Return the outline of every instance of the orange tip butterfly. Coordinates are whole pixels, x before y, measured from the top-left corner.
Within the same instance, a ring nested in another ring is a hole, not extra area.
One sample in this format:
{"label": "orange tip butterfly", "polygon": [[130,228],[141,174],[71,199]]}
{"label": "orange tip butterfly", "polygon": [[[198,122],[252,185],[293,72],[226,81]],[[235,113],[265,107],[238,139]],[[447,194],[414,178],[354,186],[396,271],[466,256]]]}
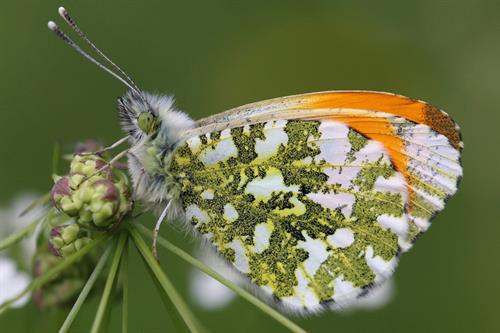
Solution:
{"label": "orange tip butterfly", "polygon": [[53,22],[49,22],[48,27],[80,54],[125,84],[128,90],[118,101],[118,111],[126,137],[111,147],[129,141],[128,166],[137,198],[161,212],[155,233],[164,219],[181,220],[251,285],[258,295],[286,312],[311,313],[323,310],[344,308],[386,281],[393,273],[402,254],[410,249],[418,237],[429,228],[431,219],[444,208],[446,201],[455,193],[462,174],[460,157],[463,146],[459,127],[447,113],[422,101],[389,93],[366,91],[331,91],[288,96],[245,105],[201,120],[194,120],[175,108],[172,97],[152,94],[142,91],[127,74],[98,49],[79,28],[62,6],[58,14],[111,67],[106,67],[84,51]]}

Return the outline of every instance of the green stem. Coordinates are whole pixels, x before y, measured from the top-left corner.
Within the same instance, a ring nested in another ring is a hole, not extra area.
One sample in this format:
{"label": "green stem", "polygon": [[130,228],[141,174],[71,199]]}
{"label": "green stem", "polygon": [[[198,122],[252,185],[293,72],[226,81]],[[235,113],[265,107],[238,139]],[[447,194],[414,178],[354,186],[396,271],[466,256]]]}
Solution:
{"label": "green stem", "polygon": [[39,223],[41,223],[45,218],[45,216],[44,216],[37,219],[30,224],[19,231],[13,234],[12,234],[0,242],[0,251],[4,250],[9,247],[17,243],[22,240],[22,239],[31,235],[35,230]]}
{"label": "green stem", "polygon": [[128,224],[127,228],[128,228],[137,248],[147,263],[165,292],[168,296],[176,308],[178,312],[191,332],[195,333],[200,332],[198,324],[192,313],[171,282],[167,277],[154,257],[149,248],[145,243],[135,227],[131,224]]}
{"label": "green stem", "polygon": [[82,306],[86,300],[94,285],[96,281],[99,277],[104,268],[112,249],[112,245],[109,245],[104,253],[99,260],[91,275],[87,281],[85,285],[64,322],[59,331],[59,333],[64,333],[68,332],[68,331],[79,312]]}
{"label": "green stem", "polygon": [[23,217],[35,208],[41,206],[42,206],[48,203],[50,199],[50,192],[49,192],[38,198],[30,204],[27,208],[23,210],[19,216],[19,217]]}
{"label": "green stem", "polygon": [[[230,289],[280,323],[292,332],[299,333],[306,333],[306,331],[267,304],[261,301],[250,293],[216,272],[208,266],[190,255],[184,251],[160,236],[158,238],[158,243],[162,246],[190,264],[194,266],[212,277]],[[152,238],[152,232],[142,225],[138,224],[137,227],[141,232],[150,238]]]}
{"label": "green stem", "polygon": [[123,290],[122,303],[122,333],[128,333],[128,320],[129,288],[128,265],[128,237],[127,239],[127,243],[125,246],[124,252],[122,257],[121,268],[120,274],[122,278],[122,286]]}
{"label": "green stem", "polygon": [[97,333],[103,331],[102,327],[107,313],[110,302],[110,298],[113,290],[121,258],[126,242],[128,234],[126,232],[122,232],[119,237],[118,241],[107,277],[106,282],[100,303],[92,326],[91,333]]}
{"label": "green stem", "polygon": [[16,296],[12,298],[0,305],[0,312],[9,307],[14,303],[32,291],[41,287],[52,280],[58,277],[60,273],[67,269],[70,266],[106,240],[110,235],[101,235],[77,252],[67,257],[63,258],[61,262],[41,276],[35,279],[21,292]]}
{"label": "green stem", "polygon": [[165,292],[162,286],[152,270],[145,259],[141,255],[141,258],[153,282],[164,305],[168,315],[173,324],[175,333],[184,333],[186,332],[189,333],[189,329],[180,315],[179,312],[168,296]]}

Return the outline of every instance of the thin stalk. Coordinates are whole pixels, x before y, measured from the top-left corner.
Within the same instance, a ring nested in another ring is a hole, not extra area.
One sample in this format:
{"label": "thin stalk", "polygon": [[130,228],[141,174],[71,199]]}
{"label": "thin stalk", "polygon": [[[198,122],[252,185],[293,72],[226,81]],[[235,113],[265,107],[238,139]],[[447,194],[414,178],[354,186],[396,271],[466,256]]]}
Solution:
{"label": "thin stalk", "polygon": [[19,216],[19,217],[23,217],[35,208],[41,206],[42,206],[49,202],[50,198],[50,193],[51,192],[47,193],[33,201],[27,208],[23,210]]}
{"label": "thin stalk", "polygon": [[122,260],[121,264],[120,273],[122,280],[122,287],[123,291],[122,298],[122,333],[128,333],[128,326],[129,292],[129,288],[128,265],[128,237],[127,242],[125,246],[124,252],[122,256]]}
{"label": "thin stalk", "polygon": [[162,286],[152,270],[149,266],[145,259],[141,255],[141,258],[153,282],[164,305],[168,315],[174,326],[174,332],[179,333],[189,332],[189,328],[187,327],[175,306],[172,302],[168,296],[164,291]]}
{"label": "thin stalk", "polygon": [[119,266],[120,261],[126,242],[128,234],[126,232],[122,232],[119,237],[107,277],[106,282],[99,306],[92,326],[91,333],[97,333],[103,331],[102,327],[105,320],[106,314],[108,311],[108,307],[110,303],[110,299],[114,286]]}
{"label": "thin stalk", "polygon": [[[294,333],[306,333],[306,331],[286,317],[270,306],[263,302],[247,291],[224,277],[205,264],[160,236],[158,239],[159,244],[185,261],[209,275],[230,289],[274,319]],[[142,225],[138,224],[137,227],[141,232],[150,238],[154,237],[153,236],[152,232]]]}
{"label": "thin stalk", "polygon": [[0,305],[0,312],[9,307],[14,303],[32,291],[41,287],[52,280],[58,277],[58,275],[84,256],[89,252],[104,242],[110,235],[100,235],[94,240],[85,246],[77,252],[67,257],[63,258],[61,262],[41,276],[35,279],[22,291],[19,294]]}
{"label": "thin stalk", "polygon": [[95,283],[99,277],[105,266],[110,254],[112,249],[112,245],[109,245],[99,260],[91,275],[87,281],[85,285],[64,322],[59,331],[59,333],[67,333],[75,319],[82,307],[93,287]]}
{"label": "thin stalk", "polygon": [[165,292],[173,303],[189,330],[194,333],[200,332],[198,323],[191,311],[171,282],[166,276],[150,250],[140,235],[135,227],[128,223],[128,228],[137,248],[147,263]]}
{"label": "thin stalk", "polygon": [[8,237],[1,241],[0,242],[0,251],[4,250],[13,245],[19,242],[33,233],[38,225],[39,224],[44,220],[45,216],[38,218],[30,224],[17,232],[8,236]]}

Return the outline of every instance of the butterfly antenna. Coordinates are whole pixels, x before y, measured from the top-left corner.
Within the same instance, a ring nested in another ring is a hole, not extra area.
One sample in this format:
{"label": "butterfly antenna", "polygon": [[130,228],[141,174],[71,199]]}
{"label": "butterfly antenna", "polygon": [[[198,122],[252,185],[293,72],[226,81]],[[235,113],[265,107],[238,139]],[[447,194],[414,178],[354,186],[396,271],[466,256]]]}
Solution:
{"label": "butterfly antenna", "polygon": [[130,82],[129,83],[138,91],[140,90],[138,87],[128,74],[123,70],[108,57],[98,48],[95,45],[85,34],[78,26],[71,16],[69,14],[67,10],[63,7],[59,7],[58,12],[59,14],[64,20],[83,40],[96,52],[102,57]]}
{"label": "butterfly antenna", "polygon": [[104,70],[123,83],[129,88],[134,91],[141,95],[138,89],[132,85],[120,76],[105,66],[100,63],[84,51],[69,37],[57,26],[55,22],[49,20],[48,24],[48,28],[52,31],[67,44],[75,50],[81,55],[93,63],[100,68]]}

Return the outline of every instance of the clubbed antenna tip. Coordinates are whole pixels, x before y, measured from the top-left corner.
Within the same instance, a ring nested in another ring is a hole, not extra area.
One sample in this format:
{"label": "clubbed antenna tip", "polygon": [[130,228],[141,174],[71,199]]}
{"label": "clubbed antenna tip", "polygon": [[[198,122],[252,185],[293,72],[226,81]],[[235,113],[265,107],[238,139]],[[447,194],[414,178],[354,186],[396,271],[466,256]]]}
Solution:
{"label": "clubbed antenna tip", "polygon": [[77,25],[63,6],[58,8],[58,13],[71,28],[95,51],[107,61],[117,71],[125,77],[121,76],[109,68],[100,63],[94,58],[84,51],[68,36],[59,28],[55,22],[51,21],[48,22],[48,28],[56,34],[60,38],[79,53],[90,61],[116,78],[126,85],[129,88],[142,96],[140,90],[131,78],[119,67],[113,62],[101,51],[94,45]]}

